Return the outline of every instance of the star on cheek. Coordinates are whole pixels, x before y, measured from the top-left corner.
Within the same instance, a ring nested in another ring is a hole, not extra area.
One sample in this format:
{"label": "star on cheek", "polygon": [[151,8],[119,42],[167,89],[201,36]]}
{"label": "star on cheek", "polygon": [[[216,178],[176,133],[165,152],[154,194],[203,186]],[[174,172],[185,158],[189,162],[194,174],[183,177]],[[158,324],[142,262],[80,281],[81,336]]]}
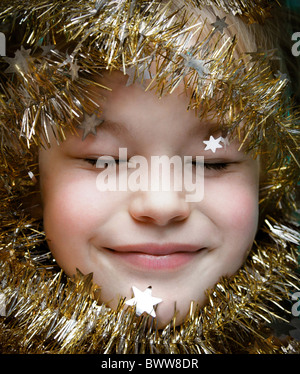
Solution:
{"label": "star on cheek", "polygon": [[84,113],[83,121],[78,126],[77,128],[82,129],[83,129],[83,133],[82,140],[86,140],[84,139],[90,134],[96,135],[96,128],[102,124],[104,120],[97,117],[96,113],[93,113],[91,116],[86,113]]}
{"label": "star on cheek", "polygon": [[149,287],[144,291],[142,291],[137,288],[133,286],[132,289],[135,297],[125,302],[126,305],[132,306],[136,306],[136,314],[139,316],[143,313],[145,312],[153,317],[156,317],[156,314],[154,310],[154,306],[162,302],[162,299],[158,298],[152,296],[152,289],[153,288]]}
{"label": "star on cheek", "polygon": [[204,150],[205,151],[211,150],[214,154],[216,151],[216,149],[223,148],[223,146],[219,143],[224,141],[223,137],[219,137],[215,139],[213,136],[210,136],[209,140],[207,141],[203,141],[204,144],[206,144],[206,146]]}

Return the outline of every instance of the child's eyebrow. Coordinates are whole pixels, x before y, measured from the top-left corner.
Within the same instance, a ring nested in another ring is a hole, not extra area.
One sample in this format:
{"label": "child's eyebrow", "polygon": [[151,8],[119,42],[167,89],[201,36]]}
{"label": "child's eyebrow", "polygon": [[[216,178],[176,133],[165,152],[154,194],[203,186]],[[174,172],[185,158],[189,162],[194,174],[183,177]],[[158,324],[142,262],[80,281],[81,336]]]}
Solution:
{"label": "child's eyebrow", "polygon": [[101,124],[99,127],[99,133],[103,131],[116,135],[121,135],[123,134],[130,135],[130,132],[124,123],[118,123],[110,120],[106,120],[106,118]]}
{"label": "child's eyebrow", "polygon": [[188,133],[189,136],[192,137],[202,137],[206,138],[210,136],[210,135],[214,135],[215,136],[222,133],[222,129],[215,123],[209,122],[203,123],[199,122],[199,124],[191,129]]}
{"label": "child's eyebrow", "polygon": [[[77,136],[73,137],[70,137],[68,141],[62,143],[63,148],[66,149],[70,147],[74,146],[74,142],[76,143],[76,147],[85,147],[89,145],[89,144],[93,144],[102,138],[101,136],[102,132],[118,137],[119,136],[132,136],[129,131],[125,124],[121,123],[119,123],[109,120],[104,119],[102,123],[97,126],[96,127],[97,135],[101,135],[99,137],[97,136],[89,136],[82,141],[82,138]],[[80,140],[79,144],[78,140]]]}

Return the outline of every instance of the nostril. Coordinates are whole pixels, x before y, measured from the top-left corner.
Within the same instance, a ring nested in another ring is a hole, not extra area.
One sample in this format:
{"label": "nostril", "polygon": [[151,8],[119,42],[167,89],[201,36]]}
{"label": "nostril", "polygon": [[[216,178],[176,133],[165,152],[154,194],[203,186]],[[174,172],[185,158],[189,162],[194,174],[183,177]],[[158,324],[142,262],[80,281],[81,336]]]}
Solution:
{"label": "nostril", "polygon": [[174,218],[171,220],[174,222],[181,222],[187,219],[187,216],[178,216]]}
{"label": "nostril", "polygon": [[155,219],[148,216],[138,216],[140,217],[136,218],[138,221],[143,222],[150,223],[154,223],[155,221]]}
{"label": "nostril", "polygon": [[133,219],[140,222],[155,224],[159,226],[164,226],[170,223],[183,221],[189,217],[191,208],[190,204],[185,202],[181,195],[168,193],[169,194],[161,193],[147,192],[143,194],[140,194],[131,201],[129,208],[129,212]]}
{"label": "nostril", "polygon": [[187,217],[180,216],[172,217],[174,218],[166,217],[154,217],[156,218],[149,216],[144,215],[146,216],[140,216],[136,218],[134,218],[138,221],[143,223],[154,224],[158,226],[165,226],[171,223],[180,222],[184,221]]}

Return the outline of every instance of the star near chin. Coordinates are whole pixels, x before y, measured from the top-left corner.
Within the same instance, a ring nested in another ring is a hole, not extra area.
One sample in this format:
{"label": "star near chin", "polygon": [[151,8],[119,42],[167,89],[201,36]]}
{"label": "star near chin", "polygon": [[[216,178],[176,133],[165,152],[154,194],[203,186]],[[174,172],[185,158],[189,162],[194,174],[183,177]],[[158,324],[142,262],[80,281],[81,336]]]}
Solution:
{"label": "star near chin", "polygon": [[149,287],[144,291],[140,290],[134,286],[132,288],[135,297],[125,302],[125,304],[131,306],[135,306],[136,308],[136,313],[138,316],[145,312],[153,317],[156,317],[156,314],[154,310],[154,306],[162,302],[162,299],[158,298],[152,296],[152,289],[153,288]]}

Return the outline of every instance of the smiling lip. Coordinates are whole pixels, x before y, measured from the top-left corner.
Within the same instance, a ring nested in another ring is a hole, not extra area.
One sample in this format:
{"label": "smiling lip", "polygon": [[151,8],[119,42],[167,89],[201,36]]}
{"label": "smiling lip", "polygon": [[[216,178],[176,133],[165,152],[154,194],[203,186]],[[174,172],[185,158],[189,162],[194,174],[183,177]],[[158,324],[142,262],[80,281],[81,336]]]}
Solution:
{"label": "smiling lip", "polygon": [[194,259],[198,252],[205,247],[200,248],[193,245],[187,244],[170,243],[164,244],[147,243],[136,245],[118,246],[112,249],[110,248],[106,248],[121,260],[130,265],[132,265],[140,270],[173,270],[185,265]]}

